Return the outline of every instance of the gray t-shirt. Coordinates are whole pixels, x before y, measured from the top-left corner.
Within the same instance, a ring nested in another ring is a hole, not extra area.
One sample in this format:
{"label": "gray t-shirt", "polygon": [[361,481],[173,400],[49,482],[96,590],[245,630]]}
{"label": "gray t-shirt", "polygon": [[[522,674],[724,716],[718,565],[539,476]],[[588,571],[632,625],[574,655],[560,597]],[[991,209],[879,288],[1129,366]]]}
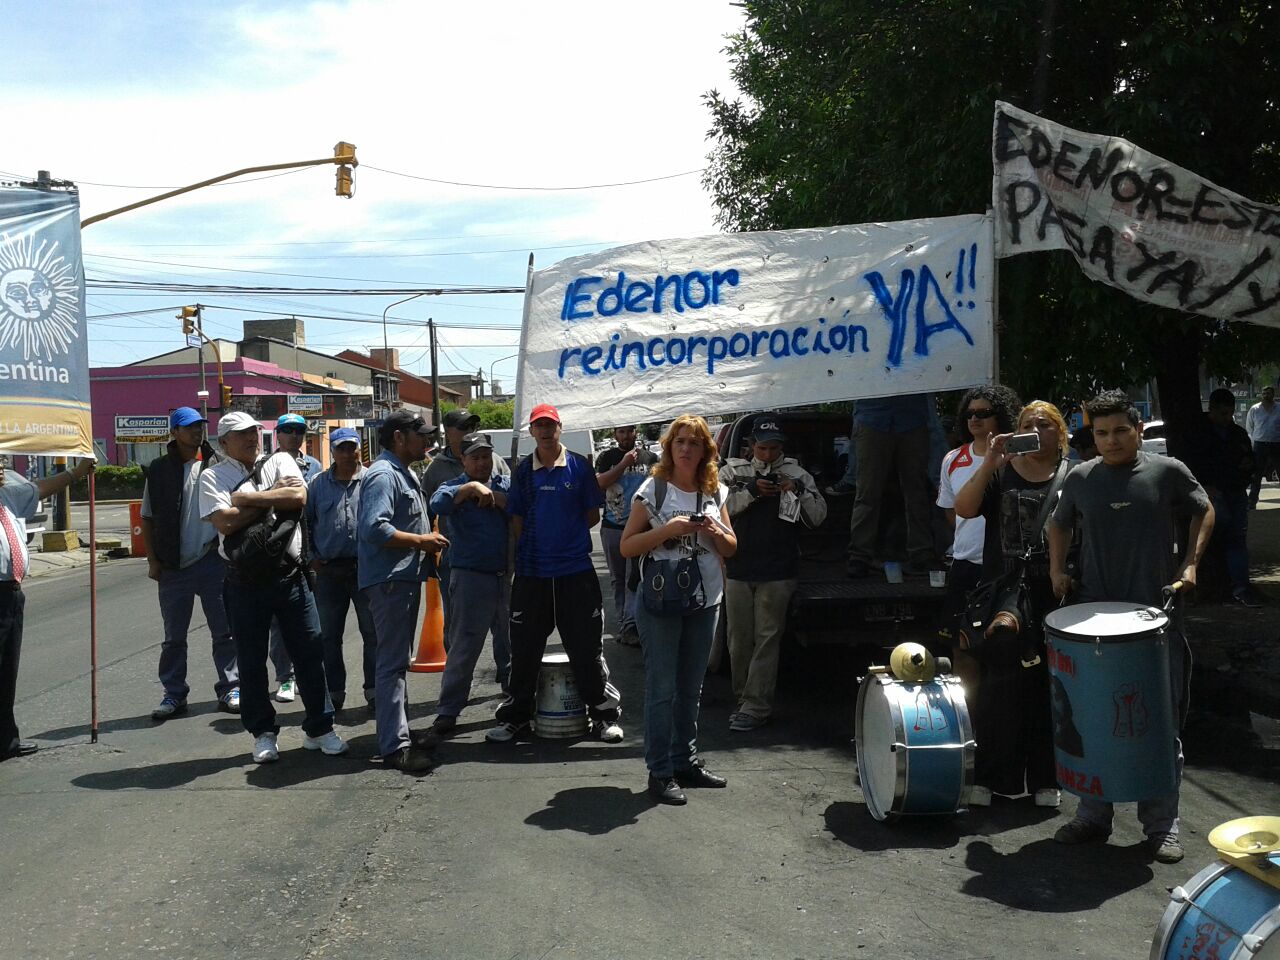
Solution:
{"label": "gray t-shirt", "polygon": [[1175,458],[1138,452],[1136,461],[1124,466],[1108,466],[1099,457],[1076,467],[1067,477],[1052,520],[1065,529],[1078,522],[1081,530],[1081,599],[1085,601],[1119,601],[1158,606],[1162,603],[1161,589],[1176,578],[1180,558],[1175,554],[1174,519],[1179,510],[1199,516],[1209,507],[1208,497],[1185,464]]}

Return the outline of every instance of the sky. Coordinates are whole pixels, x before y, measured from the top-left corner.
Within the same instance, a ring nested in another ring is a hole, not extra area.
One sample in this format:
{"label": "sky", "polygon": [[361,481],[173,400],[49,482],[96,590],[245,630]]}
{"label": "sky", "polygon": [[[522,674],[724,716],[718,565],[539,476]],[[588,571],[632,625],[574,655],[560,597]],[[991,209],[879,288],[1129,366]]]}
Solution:
{"label": "sky", "polygon": [[[45,0],[37,17],[8,16],[0,82],[6,92],[7,134],[0,149],[0,178],[33,177],[38,169],[79,184],[83,217],[243,167],[328,157],[339,140],[356,144],[355,197],[337,198],[330,165],[207,188],[86,227],[82,235],[87,279],[309,287],[524,286],[529,252],[538,266],[622,243],[717,232],[713,206],[698,175],[710,150],[707,90],[733,91],[725,37],[742,26],[742,9],[719,0],[630,2],[467,3],[388,0],[301,3],[81,2]],[[183,346],[178,306],[200,301],[208,335],[239,340],[244,319],[305,314],[307,345],[326,352],[382,346],[381,314],[397,297],[127,293],[89,289],[90,364],[120,365]],[[391,320],[437,321],[441,373],[484,371],[512,389],[521,309],[520,295],[424,297],[391,309]],[[425,327],[389,327],[388,338],[410,371],[428,372]],[[654,181],[599,189],[493,189],[497,187],[573,187]]]}

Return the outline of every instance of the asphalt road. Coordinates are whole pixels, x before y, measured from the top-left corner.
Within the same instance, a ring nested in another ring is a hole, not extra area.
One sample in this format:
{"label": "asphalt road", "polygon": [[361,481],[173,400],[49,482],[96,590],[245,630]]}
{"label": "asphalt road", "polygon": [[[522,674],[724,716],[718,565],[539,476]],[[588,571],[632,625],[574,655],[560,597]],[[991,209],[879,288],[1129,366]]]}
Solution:
{"label": "asphalt road", "polygon": [[[109,563],[100,570],[100,739],[89,743],[87,575],[83,569],[31,582],[18,712],[23,732],[43,744],[37,755],[0,764],[0,894],[9,920],[0,926],[2,958],[239,958],[604,957],[1129,958],[1145,956],[1171,888],[1214,859],[1204,834],[1224,819],[1276,810],[1280,741],[1274,722],[1254,717],[1254,732],[1204,719],[1190,732],[1183,799],[1185,862],[1169,867],[1145,861],[1132,806],[1122,807],[1110,845],[1065,849],[1049,839],[1075,803],[1050,812],[1010,799],[954,819],[885,826],[872,820],[860,799],[851,746],[855,662],[836,652],[792,657],[784,675],[778,721],[753,734],[728,733],[728,681],[711,676],[703,703],[701,745],[709,767],[729,777],[729,790],[694,793],[687,808],[653,807],[646,798],[640,726],[642,675],[639,651],[607,644],[608,659],[624,698],[626,741],[616,746],[587,742],[492,745],[482,741],[497,694],[487,654],[458,738],[441,746],[436,773],[420,780],[374,765],[373,723],[360,712],[340,719],[352,754],[333,759],[301,751],[300,702],[282,708],[281,763],[255,768],[239,720],[214,711],[206,629],[198,613],[192,639],[192,713],[161,726],[148,719],[161,693],[154,676],[161,632],[153,587],[140,560]],[[412,715],[421,725],[431,714],[439,676],[411,675]],[[348,667],[358,676],[358,642],[348,642]]]}

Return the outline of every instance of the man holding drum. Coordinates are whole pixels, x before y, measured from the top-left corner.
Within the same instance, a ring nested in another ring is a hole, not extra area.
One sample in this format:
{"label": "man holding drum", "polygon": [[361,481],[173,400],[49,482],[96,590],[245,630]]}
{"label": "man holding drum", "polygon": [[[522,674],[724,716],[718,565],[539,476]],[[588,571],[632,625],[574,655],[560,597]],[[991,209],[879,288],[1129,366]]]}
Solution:
{"label": "man holding drum", "polygon": [[[1067,478],[1049,527],[1051,576],[1055,594],[1062,600],[1072,593],[1081,602],[1120,601],[1161,607],[1163,588],[1178,579],[1194,587],[1197,567],[1212,532],[1214,516],[1207,494],[1182,461],[1141,451],[1141,422],[1137,411],[1123,392],[1109,390],[1085,404],[1100,457],[1077,467]],[[1173,794],[1138,801],[1138,816],[1145,832],[1149,853],[1160,863],[1177,863],[1184,855],[1178,839],[1178,797],[1176,787]],[[1057,831],[1055,841],[1071,844],[1108,839],[1111,832],[1113,804],[1082,796],[1075,818]],[[1177,641],[1163,646],[1168,651],[1175,720],[1184,707],[1185,643],[1178,628],[1170,631]],[[1078,523],[1081,531],[1081,580],[1077,584],[1066,571],[1066,557],[1073,526]],[[1191,516],[1188,547],[1181,560],[1175,557],[1175,516],[1183,511]],[[1177,740],[1175,785],[1180,780],[1182,764],[1181,743]]]}

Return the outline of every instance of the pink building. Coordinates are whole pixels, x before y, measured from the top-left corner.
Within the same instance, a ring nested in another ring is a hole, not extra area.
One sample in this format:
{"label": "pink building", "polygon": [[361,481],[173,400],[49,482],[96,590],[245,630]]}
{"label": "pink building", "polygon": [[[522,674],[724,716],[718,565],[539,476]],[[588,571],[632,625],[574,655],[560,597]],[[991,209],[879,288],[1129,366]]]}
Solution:
{"label": "pink building", "polygon": [[[169,437],[167,419],[172,410],[182,405],[201,409],[199,364],[136,365],[92,368],[90,372],[94,442],[111,464],[146,463],[163,453]],[[241,357],[223,363],[223,378],[235,395],[314,393],[322,389],[296,372],[271,363]],[[216,367],[212,362],[206,364],[206,385],[210,436],[216,436],[220,405]],[[328,452],[316,437],[308,437],[308,452],[327,464]],[[263,422],[265,450],[273,449],[274,421]],[[121,417],[135,418],[122,424],[118,440],[117,419]]]}

